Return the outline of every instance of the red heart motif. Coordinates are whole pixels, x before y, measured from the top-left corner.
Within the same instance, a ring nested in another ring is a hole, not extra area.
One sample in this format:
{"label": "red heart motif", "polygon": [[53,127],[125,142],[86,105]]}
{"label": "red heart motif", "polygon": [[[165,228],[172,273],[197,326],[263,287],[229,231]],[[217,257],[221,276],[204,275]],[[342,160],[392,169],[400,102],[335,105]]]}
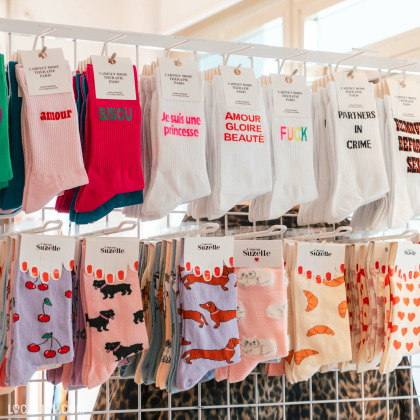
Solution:
{"label": "red heart motif", "polygon": [[256,256],[255,261],[258,262],[259,260],[258,256],[257,258]]}
{"label": "red heart motif", "polygon": [[391,333],[393,333],[397,331],[398,330],[398,326],[397,325],[393,325],[391,328]]}
{"label": "red heart motif", "polygon": [[420,332],[420,327],[414,327],[413,330],[414,334],[417,336]]}
{"label": "red heart motif", "polygon": [[398,312],[398,316],[402,321],[404,319],[405,315],[405,313],[403,312]]}
{"label": "red heart motif", "polygon": [[411,293],[414,289],[414,284],[406,284],[406,287]]}
{"label": "red heart motif", "polygon": [[400,342],[396,340],[394,340],[393,344],[396,350],[399,350],[401,347],[401,342]]}
{"label": "red heart motif", "polygon": [[393,298],[393,303],[395,306],[398,302],[399,304],[400,298],[397,296]]}
{"label": "red heart motif", "polygon": [[398,283],[398,281],[396,284],[400,291],[401,291],[402,287],[402,283]]}
{"label": "red heart motif", "polygon": [[407,328],[402,328],[401,330],[402,336],[405,336],[408,330]]}
{"label": "red heart motif", "polygon": [[408,316],[408,318],[410,322],[414,320],[416,315],[414,314],[416,313],[409,313]]}
{"label": "red heart motif", "polygon": [[413,301],[414,303],[417,307],[420,306],[420,298],[414,298]]}
{"label": "red heart motif", "polygon": [[408,352],[410,352],[412,349],[414,344],[412,342],[410,343],[406,343],[406,347]]}
{"label": "red heart motif", "polygon": [[403,298],[404,303],[407,307],[409,305],[410,299],[408,298]]}

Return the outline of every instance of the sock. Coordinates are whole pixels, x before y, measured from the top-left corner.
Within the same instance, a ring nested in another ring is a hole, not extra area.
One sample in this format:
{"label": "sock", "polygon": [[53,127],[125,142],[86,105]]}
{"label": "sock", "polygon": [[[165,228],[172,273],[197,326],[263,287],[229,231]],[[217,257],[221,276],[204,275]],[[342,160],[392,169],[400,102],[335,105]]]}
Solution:
{"label": "sock", "polygon": [[132,268],[134,261],[127,261],[127,266],[122,270],[126,274],[124,280],[113,284],[107,284],[102,278],[105,272],[107,279],[111,271],[111,267],[115,269],[119,264],[118,254],[107,254],[106,267],[96,266],[91,266],[88,256],[89,249],[94,249],[95,243],[103,246],[105,240],[106,246],[121,246],[118,238],[87,238],[83,248],[85,259],[85,264],[82,268],[81,278],[83,307],[85,311],[86,333],[87,337],[82,372],[82,381],[89,388],[93,388],[99,385],[109,378],[118,365],[119,361],[148,347],[146,329],[143,323],[135,323],[133,316],[142,309],[140,289],[137,274]]}
{"label": "sock", "polygon": [[[214,323],[206,310],[199,305],[207,305],[211,295],[211,302],[218,308],[229,311],[235,311],[237,304],[237,293],[235,273],[233,269],[227,276],[229,280],[225,286],[226,291],[220,287],[215,287],[210,284],[197,282],[193,288],[188,288],[185,281],[179,288],[185,287],[180,296],[178,312],[182,318],[182,336],[185,344],[181,343],[180,356],[178,363],[177,379],[177,386],[179,390],[189,389],[196,385],[205,374],[213,369],[234,364],[240,362],[239,336],[237,320],[233,318],[220,324],[219,328],[214,328]],[[193,273],[181,268],[181,279]],[[183,266],[183,251],[180,259]]]}
{"label": "sock", "polygon": [[[11,339],[14,345],[7,363],[6,381],[9,386],[26,385],[37,369],[43,366],[62,364],[73,361],[73,353],[71,319],[71,300],[66,296],[66,292],[71,289],[70,259],[75,257],[64,254],[53,256],[54,264],[60,263],[60,269],[46,271],[47,261],[26,258],[32,254],[24,254],[27,244],[34,246],[39,240],[48,241],[48,236],[36,237],[29,235],[22,235],[20,241],[20,254],[17,260],[14,275],[14,284],[12,294],[14,299],[13,316],[13,322],[11,326]],[[40,276],[46,280],[46,274],[52,277],[58,270],[57,280],[41,283]],[[73,242],[74,251],[74,239],[61,237],[63,249]]]}
{"label": "sock", "polygon": [[9,119],[8,96],[8,90],[6,78],[6,74],[4,68],[4,55],[0,53],[0,107],[1,111],[0,118],[0,182],[5,183],[13,178],[12,165],[10,156],[9,135]]}
{"label": "sock", "polygon": [[284,374],[285,374],[285,367],[286,359],[282,358],[281,362],[275,363],[268,363],[265,365],[265,369],[268,376],[280,376]]}
{"label": "sock", "polygon": [[[319,370],[322,365],[352,360],[349,325],[347,310],[343,317],[340,313],[340,305],[346,301],[346,295],[344,281],[344,255],[345,247],[341,245],[328,244],[298,243],[296,261],[292,279],[295,332],[293,377],[297,382],[308,379]],[[328,319],[325,318],[325,313],[329,314]]]}
{"label": "sock", "polygon": [[[238,323],[241,353],[241,361],[229,367],[228,379],[230,383],[242,381],[251,373],[258,363],[286,356],[288,352],[287,333],[287,308],[286,285],[283,278],[283,267],[279,268],[236,268],[236,274],[238,281],[238,305],[241,309],[241,316]],[[211,320],[216,323],[215,328],[222,319],[229,317],[229,311],[224,312],[219,308],[215,308],[211,301],[204,307],[209,311]],[[264,324],[264,329],[260,328]]]}
{"label": "sock", "polygon": [[46,377],[47,381],[51,383],[56,386],[60,384],[62,380],[63,367],[61,365],[60,367],[53,369],[48,369],[46,372]]}
{"label": "sock", "polygon": [[[22,99],[18,95],[18,87],[15,70],[16,62],[9,62],[8,71],[8,75],[10,83],[9,118],[9,128],[10,154],[13,174],[13,178],[9,182],[7,188],[0,192],[0,208],[3,210],[9,210],[16,209],[22,206],[23,191],[25,178],[24,169],[24,163],[22,143],[21,132],[21,115]],[[5,118],[4,113],[1,118]]]}
{"label": "sock", "polygon": [[30,96],[28,92],[24,71],[22,65],[16,65],[16,75],[23,93],[22,112],[22,134],[26,139],[24,139],[24,154],[29,153],[29,159],[25,161],[25,168],[28,161],[29,167],[26,171],[25,187],[23,201],[23,208],[28,214],[42,208],[56,195],[62,191],[87,183],[88,179],[83,164],[77,122],[77,115],[73,95],[70,93]]}
{"label": "sock", "polygon": [[144,184],[140,160],[140,134],[141,118],[137,87],[137,75],[135,66],[134,73],[137,98],[131,101],[121,100],[108,100],[96,98],[96,94],[94,82],[93,66],[87,65],[87,78],[89,89],[89,99],[87,103],[90,127],[90,136],[86,140],[85,161],[89,178],[89,184],[80,188],[76,199],[75,210],[82,213],[92,211],[106,202],[117,194],[143,190]]}
{"label": "sock", "polygon": [[199,102],[167,100],[162,97],[160,68],[157,68],[155,73],[156,81],[156,89],[153,95],[150,118],[152,151],[152,166],[148,190],[142,209],[144,215],[152,215],[158,219],[163,217],[179,205],[210,194],[210,186],[206,169],[206,150],[205,146],[206,134],[206,124],[204,116],[203,99]]}

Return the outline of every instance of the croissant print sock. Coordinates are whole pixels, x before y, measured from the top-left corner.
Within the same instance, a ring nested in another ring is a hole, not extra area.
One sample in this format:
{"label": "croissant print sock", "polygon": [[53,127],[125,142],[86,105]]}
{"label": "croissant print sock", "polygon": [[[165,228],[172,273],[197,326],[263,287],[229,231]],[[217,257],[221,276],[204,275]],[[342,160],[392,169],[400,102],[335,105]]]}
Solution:
{"label": "croissant print sock", "polygon": [[89,184],[81,188],[76,199],[75,208],[77,212],[89,212],[100,206],[117,194],[132,192],[142,190],[144,186],[143,176],[140,162],[141,120],[140,106],[137,89],[137,74],[135,66],[134,71],[136,94],[136,100],[121,100],[97,99],[94,81],[93,66],[87,65],[87,78],[89,89],[87,105],[89,109],[90,131],[90,143],[89,150],[85,157],[89,179]]}
{"label": "croissant print sock", "polygon": [[294,326],[295,330],[293,378],[297,381],[308,380],[323,365],[337,363],[351,360],[351,346],[344,277],[345,246],[330,244],[298,243],[296,261],[292,277],[292,284],[294,304]]}
{"label": "croissant print sock", "polygon": [[[178,312],[182,319],[182,336],[177,375],[177,387],[181,390],[190,389],[200,381],[206,373],[213,369],[232,365],[240,361],[240,354],[238,325],[236,317],[237,297],[236,277],[234,269],[224,268],[226,280],[223,289],[214,276],[209,282],[198,282],[191,284],[194,280],[194,275],[183,268],[183,253],[180,258],[182,264],[180,277],[181,281],[179,286],[182,290],[179,303]],[[185,285],[189,283],[192,288]]]}
{"label": "croissant print sock", "polygon": [[9,386],[26,385],[37,369],[43,366],[56,365],[71,362],[73,358],[73,350],[71,320],[71,299],[67,298],[66,292],[71,289],[71,273],[63,267],[60,279],[51,281],[42,287],[35,287],[34,281],[39,280],[27,272],[22,272],[19,266],[19,260],[16,261],[14,284],[12,292],[15,303],[12,312],[11,339],[13,343],[13,349],[8,360],[7,376],[6,381]]}
{"label": "croissant print sock", "polygon": [[[87,274],[86,268],[81,266],[81,288],[87,338],[82,373],[82,381],[89,388],[93,388],[99,385],[109,378],[118,365],[118,362],[133,354],[137,353],[148,347],[146,329],[143,323],[135,323],[135,314],[142,309],[140,289],[137,274],[128,267],[126,279],[109,285],[103,280],[98,280],[92,275]],[[86,257],[86,245],[83,243],[83,252]]]}
{"label": "croissant print sock", "polygon": [[[258,363],[286,356],[288,352],[287,333],[287,307],[286,286],[283,276],[284,267],[279,268],[237,268],[236,273],[238,284],[238,302],[239,314],[238,323],[241,353],[241,361],[229,367],[228,379],[231,383],[240,381],[250,374]],[[211,319],[216,319],[220,312],[215,314],[210,313]],[[205,309],[213,309],[209,303]]]}
{"label": "croissant print sock", "polygon": [[386,373],[395,369],[401,361],[403,357],[419,353],[420,351],[420,299],[417,292],[420,286],[420,262],[419,258],[420,252],[420,245],[414,244],[407,242],[392,243],[390,251],[391,257],[395,252],[395,264],[394,268],[390,270],[390,290],[392,299],[391,304],[388,346],[381,361],[380,370],[381,373]]}
{"label": "croissant print sock", "polygon": [[30,149],[31,159],[31,167],[25,188],[24,210],[29,213],[39,210],[53,198],[62,191],[86,184],[88,180],[83,164],[78,125],[77,111],[72,92],[57,94],[29,96],[24,71],[22,65],[16,65],[16,75],[23,94],[23,106],[26,111],[27,145]]}

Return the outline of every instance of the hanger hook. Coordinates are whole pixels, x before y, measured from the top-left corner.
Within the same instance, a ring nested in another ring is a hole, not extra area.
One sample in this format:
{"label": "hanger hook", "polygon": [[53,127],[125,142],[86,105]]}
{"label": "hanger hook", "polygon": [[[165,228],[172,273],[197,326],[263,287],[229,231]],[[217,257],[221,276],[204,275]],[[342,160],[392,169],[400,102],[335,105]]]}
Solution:
{"label": "hanger hook", "polygon": [[107,45],[111,42],[118,40],[127,36],[128,35],[120,34],[116,36],[110,38],[104,42],[101,54],[101,56],[104,56],[105,54]]}
{"label": "hanger hook", "polygon": [[299,52],[299,53],[288,56],[281,59],[281,65],[280,63],[280,59],[277,59],[278,63],[278,74],[280,74],[283,68],[286,61],[291,59],[299,57],[305,55],[309,53],[309,51],[302,51],[304,52]]}
{"label": "hanger hook", "polygon": [[254,47],[252,46],[243,46],[243,47],[236,49],[228,53],[224,56],[224,60],[223,65],[225,65],[226,66],[231,55],[248,49],[252,49]]}
{"label": "hanger hook", "polygon": [[36,35],[35,39],[34,40],[33,48],[31,49],[35,50],[36,48],[39,37],[44,36],[47,34],[52,32],[56,30],[56,28],[52,27],[43,31]]}
{"label": "hanger hook", "polygon": [[166,53],[165,56],[168,57],[169,57],[170,51],[175,48],[185,44],[191,41],[189,40],[184,40],[179,42],[178,42],[165,49]]}
{"label": "hanger hook", "polygon": [[389,77],[392,71],[400,69],[405,68],[418,64],[418,62],[411,62],[413,63],[409,63],[402,65],[394,67],[388,70],[387,75],[386,73],[385,79]]}
{"label": "hanger hook", "polygon": [[349,55],[346,57],[340,60],[336,63],[335,72],[337,72],[340,65],[341,64],[357,56],[367,53],[373,53],[377,54],[379,52],[375,50],[362,49],[356,48],[352,48],[353,51],[356,51],[356,53]]}

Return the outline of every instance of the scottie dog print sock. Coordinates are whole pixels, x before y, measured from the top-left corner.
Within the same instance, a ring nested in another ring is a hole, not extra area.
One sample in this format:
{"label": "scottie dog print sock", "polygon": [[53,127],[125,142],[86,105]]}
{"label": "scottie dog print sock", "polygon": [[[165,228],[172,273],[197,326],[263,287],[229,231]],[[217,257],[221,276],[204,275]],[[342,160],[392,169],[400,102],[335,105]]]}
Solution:
{"label": "scottie dog print sock", "polygon": [[[179,303],[178,312],[182,320],[182,333],[180,353],[176,382],[179,390],[190,389],[200,381],[206,373],[213,369],[232,365],[240,361],[239,334],[236,316],[237,300],[237,292],[235,270],[224,266],[226,281],[224,288],[214,283],[215,277],[206,282],[196,282],[190,289],[186,285],[187,281],[191,284],[194,280],[194,274],[182,268],[180,275],[180,282],[179,286],[182,290]],[[183,253],[180,261],[183,268]]]}
{"label": "scottie dog print sock", "polygon": [[419,324],[420,316],[420,299],[416,293],[420,286],[420,278],[419,261],[420,245],[414,244],[408,242],[390,243],[390,259],[395,253],[395,265],[390,271],[390,294],[391,308],[388,327],[389,331],[387,339],[388,340],[387,347],[381,360],[380,369],[380,373],[386,373],[394,370],[399,364],[404,356],[414,355],[420,352],[420,344],[419,340],[420,328]]}
{"label": "scottie dog print sock", "polygon": [[[227,107],[223,84],[221,76],[215,76],[212,81],[213,95],[213,108],[212,121],[214,142],[213,147],[214,164],[213,168],[215,180],[215,184],[207,204],[208,208],[207,213],[208,218],[212,219],[217,218],[229,211],[234,205],[242,201],[249,200],[271,191],[272,187],[271,151],[270,138],[260,84],[256,82],[257,92],[257,101],[255,109],[250,109],[238,107]],[[234,67],[229,67],[228,71],[234,71]],[[235,177],[235,183],[230,182]]]}
{"label": "scottie dog print sock", "polygon": [[[9,117],[9,129],[10,151],[11,161],[13,173],[13,177],[9,182],[8,187],[0,192],[0,208],[3,210],[9,210],[16,209],[22,206],[23,191],[25,178],[25,172],[21,132],[21,115],[22,99],[18,95],[18,87],[15,70],[17,62],[9,62],[8,71],[8,75],[10,84]],[[5,119],[5,114],[2,114],[2,119]]]}
{"label": "scottie dog print sock", "polygon": [[[202,95],[200,91],[200,101],[168,100],[163,97],[160,68],[157,68],[155,73],[156,81],[156,89],[152,98],[150,121],[153,150],[157,152],[152,154],[152,167],[149,188],[141,211],[146,215],[153,215],[157,218],[161,218],[179,205],[210,194],[210,186],[206,166],[206,126]],[[199,88],[202,92],[202,81]]]}
{"label": "scottie dog print sock", "polygon": [[[346,301],[346,293],[344,281],[345,246],[340,245],[304,243],[298,243],[297,248],[297,255],[292,277],[295,331],[293,376],[296,382],[309,379],[322,365],[342,362],[352,360],[349,324],[347,309],[343,311],[342,306]],[[328,312],[328,320],[324,317]]]}
{"label": "scottie dog print sock", "polygon": [[[135,314],[142,310],[140,288],[136,269],[136,261],[126,261],[130,263],[124,267],[118,263],[118,255],[124,255],[124,253],[107,253],[105,267],[94,265],[88,256],[91,246],[100,248],[106,238],[88,238],[86,244],[82,245],[85,256],[85,264],[81,269],[81,288],[87,338],[82,373],[82,381],[89,389],[102,384],[112,373],[120,361],[131,355],[139,352],[148,347],[146,328],[143,322],[135,323]],[[134,241],[130,244],[128,238],[108,238],[107,250],[124,248],[125,252],[132,247],[138,246],[138,242]],[[103,278],[105,273],[107,278],[116,266],[122,266],[115,283],[107,283]]]}
{"label": "scottie dog print sock", "polygon": [[[44,366],[55,365],[71,362],[73,358],[73,350],[71,320],[71,295],[69,299],[68,291],[72,289],[72,282],[70,270],[71,260],[61,262],[61,257],[54,262],[60,261],[61,266],[49,274],[55,279],[44,284],[41,279],[46,279],[46,272],[36,265],[35,261],[26,257],[32,253],[25,250],[34,251],[28,246],[34,246],[41,240],[47,243],[50,237],[46,236],[41,236],[37,238],[27,235],[22,235],[20,245],[20,253],[15,265],[13,291],[14,305],[12,309],[11,339],[13,343],[13,349],[7,362],[6,382],[9,386],[24,385],[28,382],[37,369]],[[61,237],[62,247],[69,241],[71,246],[72,239]]]}
{"label": "scottie dog print sock", "polygon": [[[242,381],[249,375],[258,363],[286,356],[288,352],[287,333],[287,308],[286,285],[283,276],[284,267],[279,268],[237,268],[236,273],[238,284],[238,306],[240,313],[238,319],[238,323],[241,353],[241,361],[229,367],[228,378],[230,383]],[[229,317],[229,313],[219,312],[210,312],[210,318],[220,323]],[[210,302],[204,307],[209,311],[214,309]]]}
{"label": "scottie dog print sock", "polygon": [[121,100],[97,99],[94,81],[93,67],[88,64],[86,73],[89,89],[89,99],[86,104],[89,109],[90,137],[90,143],[85,158],[89,180],[89,184],[80,188],[76,199],[75,210],[82,213],[92,211],[106,202],[117,194],[139,191],[143,189],[144,183],[140,160],[141,124],[141,115],[137,87],[137,75],[135,66],[134,71],[136,94],[136,100]]}
{"label": "scottie dog print sock", "polygon": [[62,191],[86,184],[88,180],[83,163],[78,126],[78,116],[72,92],[57,94],[30,96],[28,90],[24,71],[22,65],[17,65],[15,69],[18,82],[23,92],[22,113],[22,131],[24,118],[27,131],[26,144],[29,150],[24,149],[24,153],[30,152],[30,171],[25,181],[25,185],[23,205],[24,210],[29,213],[39,210],[53,198]]}
{"label": "scottie dog print sock", "polygon": [[330,113],[326,118],[330,121],[331,135],[334,140],[334,159],[336,170],[336,174],[333,178],[329,207],[331,212],[328,222],[334,222],[342,220],[362,205],[377,200],[390,190],[389,188],[382,150],[376,106],[373,93],[373,87],[368,83],[366,75],[362,73],[355,73],[354,86],[364,86],[367,98],[367,103],[363,112],[346,110],[340,103],[338,95],[342,94],[341,85],[348,85],[347,73],[334,73],[335,82],[326,83],[330,100],[329,105]]}
{"label": "scottie dog print sock", "polygon": [[4,67],[4,55],[0,54],[0,105],[2,112],[0,118],[0,183],[4,183],[4,186],[7,186],[8,181],[12,179],[13,175],[12,168],[12,164],[10,155],[9,136],[9,118],[8,95],[8,89]]}

